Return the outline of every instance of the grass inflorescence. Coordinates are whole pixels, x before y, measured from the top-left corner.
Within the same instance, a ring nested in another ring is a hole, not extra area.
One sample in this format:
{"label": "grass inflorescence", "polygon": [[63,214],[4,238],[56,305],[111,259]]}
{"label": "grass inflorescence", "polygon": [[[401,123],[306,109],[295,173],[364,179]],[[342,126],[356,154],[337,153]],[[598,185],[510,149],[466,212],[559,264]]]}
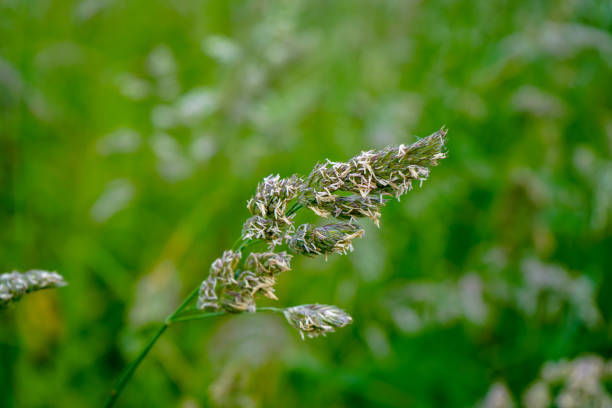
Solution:
{"label": "grass inflorescence", "polygon": [[[258,184],[254,196],[247,201],[247,208],[252,216],[244,222],[241,235],[232,248],[227,250],[211,264],[209,274],[166,321],[134,361],[127,367],[112,391],[106,406],[112,406],[140,363],[157,340],[171,324],[201,319],[228,313],[253,313],[258,311],[257,298],[262,296],[276,301],[275,285],[279,275],[291,270],[291,262],[294,255],[314,256],[336,254],[343,255],[353,251],[352,241],[363,236],[365,230],[357,223],[360,218],[370,218],[378,227],[381,215],[380,211],[392,197],[398,199],[412,189],[415,182],[420,184],[429,177],[430,169],[445,157],[446,129],[442,129],[412,144],[365,151],[345,162],[333,162],[329,160],[317,164],[307,178],[295,175],[285,178],[271,174]],[[352,322],[351,316],[336,306],[315,303],[284,308],[263,307],[258,310],[282,313],[289,324],[299,330],[302,339],[325,335]],[[296,225],[294,221],[296,212],[305,207],[321,218],[334,218],[338,221],[317,226],[309,223]],[[268,248],[263,252],[247,251],[256,242],[265,242]],[[187,307],[195,298],[199,313],[187,312]]]}

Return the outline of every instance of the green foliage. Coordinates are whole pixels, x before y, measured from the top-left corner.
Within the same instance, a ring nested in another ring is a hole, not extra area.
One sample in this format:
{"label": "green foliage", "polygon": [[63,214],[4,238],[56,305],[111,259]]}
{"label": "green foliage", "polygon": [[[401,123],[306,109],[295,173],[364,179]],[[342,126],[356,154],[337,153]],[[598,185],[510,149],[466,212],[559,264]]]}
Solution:
{"label": "green foliage", "polygon": [[[445,124],[448,129],[448,158],[433,170],[426,185],[385,204],[380,229],[364,218],[365,234],[351,255],[294,259],[291,271],[278,276],[277,301],[267,300],[264,305],[283,307],[317,302],[336,305],[353,316],[353,323],[331,335],[304,342],[278,315],[224,316],[172,326],[150,352],[117,406],[272,407],[296,406],[463,407],[482,402],[492,384],[505,384],[517,403],[542,380],[544,363],[595,354],[610,361],[612,202],[612,7],[606,1],[562,2],[263,1],[259,2],[8,0],[0,8],[0,272],[37,268],[59,271],[71,285],[26,296],[13,309],[0,311],[0,407],[100,407],[118,374],[183,297],[207,277],[210,263],[231,246],[250,214],[245,205],[265,175],[308,174],[318,160],[346,161],[360,151],[410,143]],[[318,222],[316,215],[300,210],[295,224]]]}

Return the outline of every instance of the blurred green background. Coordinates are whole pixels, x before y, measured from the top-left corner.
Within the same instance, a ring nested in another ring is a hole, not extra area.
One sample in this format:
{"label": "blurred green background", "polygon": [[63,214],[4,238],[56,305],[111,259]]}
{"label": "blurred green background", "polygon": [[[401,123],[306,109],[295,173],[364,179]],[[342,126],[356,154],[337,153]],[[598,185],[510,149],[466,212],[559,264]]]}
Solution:
{"label": "blurred green background", "polygon": [[[120,372],[179,300],[207,276],[209,264],[235,241],[248,214],[244,204],[266,174],[307,174],[318,159],[345,160],[365,149],[412,142],[446,125],[449,130],[449,158],[432,170],[430,181],[384,209],[380,230],[365,219],[366,234],[350,256],[294,260],[294,270],[281,276],[277,292],[280,301],[259,303],[284,306],[315,302],[338,305],[353,315],[355,323],[328,337],[305,341],[278,316],[266,314],[223,317],[171,327],[151,352],[118,402],[123,407],[450,407],[569,406],[559,397],[573,385],[563,379],[549,386],[550,404],[533,405],[528,390],[548,373],[551,362],[567,359],[588,370],[600,394],[589,407],[606,407],[612,363],[600,368],[612,355],[612,2],[606,1],[277,1],[4,0],[0,2],[0,271],[46,269],[62,272],[70,286],[27,296],[13,309],[0,312],[0,407],[99,407]],[[563,378],[573,376],[569,362]],[[302,210],[297,221],[312,217]]]}

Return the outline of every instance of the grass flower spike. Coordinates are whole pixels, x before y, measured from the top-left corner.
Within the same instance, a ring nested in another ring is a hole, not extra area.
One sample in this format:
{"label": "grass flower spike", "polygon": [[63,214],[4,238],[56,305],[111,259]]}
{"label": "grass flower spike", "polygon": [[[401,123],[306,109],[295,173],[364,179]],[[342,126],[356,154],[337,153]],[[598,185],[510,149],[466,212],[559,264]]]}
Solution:
{"label": "grass flower spike", "polygon": [[263,180],[257,187],[256,193],[247,203],[247,207],[253,216],[244,225],[242,236],[243,240],[260,239],[267,240],[271,248],[277,245],[281,245],[287,237],[287,233],[293,231],[293,224],[291,219],[291,215],[287,215],[287,207],[289,202],[296,198],[303,185],[303,180],[295,175],[289,178],[282,178],[278,175],[270,175]]}
{"label": "grass flower spike", "polygon": [[235,252],[230,250],[224,252],[222,257],[215,260],[211,265],[208,278],[202,282],[199,291],[199,295],[197,305],[199,309],[203,309],[207,307],[211,307],[216,309],[220,308],[219,300],[221,291],[227,286],[238,283],[235,278],[236,268],[241,257],[240,252]]}
{"label": "grass flower spike", "polygon": [[261,216],[277,220],[285,220],[285,214],[287,210],[287,204],[297,196],[303,182],[300,178],[295,175],[289,178],[282,178],[278,175],[270,175],[263,180],[257,187],[256,194],[247,203],[247,207],[252,214]]}
{"label": "grass flower spike", "polygon": [[[383,149],[366,151],[346,162],[327,161],[316,165],[306,180],[296,175],[286,178],[271,174],[258,184],[254,196],[246,202],[251,216],[243,225],[241,236],[231,249],[226,251],[212,263],[208,276],[165,321],[163,325],[119,379],[105,406],[111,408],[134,372],[156,341],[171,324],[200,319],[227,313],[253,313],[258,311],[256,302],[259,295],[276,301],[275,286],[278,275],[291,270],[292,255],[284,251],[276,251],[277,247],[287,244],[289,250],[298,255],[312,256],[335,254],[343,255],[353,251],[352,240],[363,237],[364,231],[356,222],[361,218],[369,218],[378,226],[381,215],[380,210],[392,196],[398,198],[412,189],[412,181],[422,182],[429,177],[430,168],[446,157],[444,150],[446,129],[441,130],[409,146],[402,145]],[[302,338],[325,335],[352,322],[352,318],[345,312],[333,305],[309,304],[286,308],[264,307],[258,309],[283,313],[290,325],[298,329]],[[332,217],[341,221],[318,226],[309,223],[294,225],[295,213],[305,206],[322,218]],[[264,252],[247,251],[255,243],[266,243],[269,249]],[[197,311],[187,309],[188,305],[197,298]]]}
{"label": "grass flower spike", "polygon": [[353,250],[352,239],[363,237],[364,231],[358,224],[349,223],[337,223],[316,227],[311,224],[304,224],[300,226],[289,242],[290,249],[299,254],[302,254],[307,256],[326,255],[330,253],[345,254]]}
{"label": "grass flower spike", "polygon": [[340,328],[345,326],[352,322],[352,318],[344,311],[332,305],[309,304],[286,308],[283,312],[288,323],[299,330],[301,338],[304,339],[306,334],[310,339],[321,335],[325,336],[328,332],[334,332],[336,328]]}
{"label": "grass flower spike", "polygon": [[59,274],[55,272],[50,272],[42,270],[33,270],[23,273],[15,272],[0,274],[0,310],[17,301],[26,294],[35,291],[50,288],[62,287],[67,285],[63,277]]}
{"label": "grass flower spike", "polygon": [[258,239],[267,241],[270,245],[271,249],[278,245],[281,245],[286,238],[285,229],[292,228],[292,223],[289,217],[286,218],[287,222],[279,223],[278,221],[255,215],[247,220],[243,226],[242,237],[243,241],[248,241]]}
{"label": "grass flower spike", "polygon": [[[429,177],[429,167],[436,166],[440,160],[446,157],[444,149],[447,131],[443,128],[433,134],[409,146],[401,145],[376,151],[372,150],[363,152],[346,162],[336,162],[328,161],[317,164],[307,179],[298,199],[301,204],[309,208],[319,215],[324,216],[331,214],[352,218],[366,216],[378,223],[379,213],[373,210],[373,206],[384,206],[383,196],[394,196],[398,199],[413,188],[412,181],[422,182]],[[357,194],[348,198],[334,193],[347,192]]]}
{"label": "grass flower spike", "polygon": [[246,258],[245,266],[247,269],[252,270],[260,274],[275,275],[290,270],[290,263],[292,256],[284,252],[277,253],[271,252],[264,253],[252,253]]}
{"label": "grass flower spike", "polygon": [[341,196],[332,195],[326,197],[322,197],[321,201],[315,205],[308,199],[304,197],[300,200],[302,205],[309,208],[318,215],[324,218],[331,216],[338,219],[355,221],[358,218],[366,217],[372,220],[378,226],[381,215],[380,208],[384,206],[387,200],[381,195],[371,195],[364,197],[359,195]]}
{"label": "grass flower spike", "polygon": [[256,295],[260,294],[271,299],[278,300],[274,293],[275,277],[279,273],[290,270],[290,261],[292,256],[284,252],[278,253],[270,252],[249,254],[244,264],[244,270],[238,269],[241,253],[229,250],[224,252],[223,256],[213,263],[208,278],[201,283],[197,305],[200,310],[211,308],[216,310],[221,309],[234,313],[256,311],[255,300]]}

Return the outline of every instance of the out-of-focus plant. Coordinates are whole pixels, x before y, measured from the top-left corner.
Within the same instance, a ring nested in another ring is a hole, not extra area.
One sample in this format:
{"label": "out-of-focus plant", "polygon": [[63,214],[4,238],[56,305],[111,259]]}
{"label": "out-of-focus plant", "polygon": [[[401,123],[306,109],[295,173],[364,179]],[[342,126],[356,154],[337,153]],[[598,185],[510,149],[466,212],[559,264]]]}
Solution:
{"label": "out-of-focus plant", "polygon": [[497,382],[492,385],[480,404],[477,404],[476,408],[513,408],[516,406],[509,391],[507,386],[502,382]]}
{"label": "out-of-focus plant", "polygon": [[[404,145],[377,150],[365,151],[346,162],[327,161],[317,164],[306,179],[293,174],[289,179],[272,175],[265,178],[257,187],[255,195],[246,204],[252,216],[245,222],[241,236],[232,247],[212,263],[208,277],[172,313],[132,363],[126,367],[112,391],[105,406],[112,407],[136,369],[159,338],[171,324],[202,319],[228,313],[253,313],[259,310],[282,313],[289,324],[299,330],[302,339],[325,335],[352,322],[352,318],[344,311],[333,305],[308,304],[285,308],[265,307],[257,308],[256,300],[259,295],[276,300],[274,288],[278,274],[289,271],[292,257],[286,251],[276,252],[275,248],[287,244],[292,253],[310,256],[347,253],[353,250],[352,240],[363,236],[364,230],[355,222],[360,218],[368,217],[378,225],[380,211],[389,197],[397,198],[413,189],[413,182],[421,183],[428,178],[431,166],[436,166],[440,160],[445,158],[446,129],[442,129],[408,146]],[[294,225],[294,215],[305,206],[324,219],[331,215],[343,221],[318,227],[310,224]],[[269,249],[265,252],[251,252],[243,258],[248,248],[265,242]],[[197,297],[197,310],[187,308]]]}
{"label": "out-of-focus plant", "polygon": [[62,287],[68,285],[63,277],[56,272],[52,272],[41,270],[31,270],[27,272],[22,273],[15,271],[8,273],[0,274],[0,309],[7,307],[20,299],[25,295],[32,292],[44,289]]}
{"label": "out-of-focus plant", "polygon": [[[585,355],[571,360],[549,361],[542,366],[539,377],[526,389],[522,396],[522,405],[526,408],[548,408],[552,406],[562,408],[608,408],[612,407],[612,398],[606,386],[612,378],[612,361],[607,361],[597,355]],[[491,386],[479,407],[484,408],[511,408],[516,406],[513,399],[512,395],[505,384],[498,381]]]}
{"label": "out-of-focus plant", "polygon": [[457,280],[435,281],[426,280],[395,286],[387,291],[380,301],[396,326],[401,330],[408,333],[414,333],[436,326],[445,326],[462,321],[481,327],[490,323],[494,314],[503,307],[515,309],[528,319],[539,321],[554,321],[567,309],[589,328],[595,327],[603,321],[595,301],[595,290],[593,282],[584,275],[574,277],[559,265],[547,264],[533,257],[526,257],[519,263],[523,279],[513,283],[499,271],[489,274],[469,273]]}
{"label": "out-of-focus plant", "polygon": [[612,407],[612,397],[603,383],[612,379],[612,361],[606,361],[598,355],[586,355],[570,361],[564,360],[553,362],[547,362],[542,368],[539,378],[528,388],[523,397],[523,403],[526,408],[546,408],[553,404],[561,408],[576,408],[589,407],[608,408]]}

